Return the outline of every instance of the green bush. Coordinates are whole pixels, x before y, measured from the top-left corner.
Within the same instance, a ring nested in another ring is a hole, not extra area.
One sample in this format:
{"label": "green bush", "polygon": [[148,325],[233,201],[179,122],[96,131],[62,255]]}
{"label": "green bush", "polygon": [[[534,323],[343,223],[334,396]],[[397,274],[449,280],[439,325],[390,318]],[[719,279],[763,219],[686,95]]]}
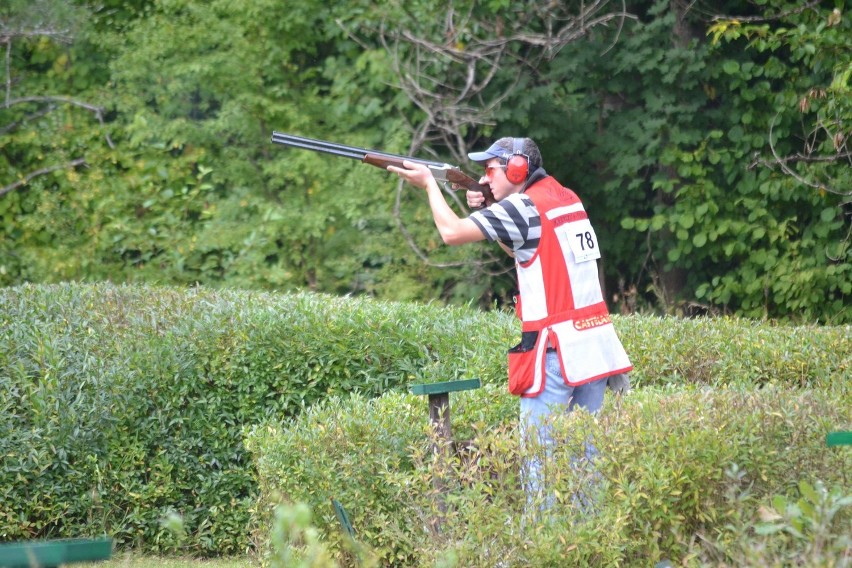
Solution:
{"label": "green bush", "polygon": [[[246,529],[257,488],[240,429],[273,417],[293,416],[328,396],[350,392],[373,396],[411,382],[436,382],[501,365],[488,357],[493,344],[506,343],[504,315],[488,315],[472,309],[447,310],[438,306],[386,303],[305,293],[281,294],[119,286],[65,284],[0,289],[0,498],[0,539],[79,536],[107,532],[119,542],[157,551],[181,551],[202,554],[241,553],[251,546]],[[179,544],[159,520],[174,510],[182,515],[189,538]]]}
{"label": "green bush", "polygon": [[[249,526],[260,485],[242,439],[245,428],[298,417],[318,402],[355,393],[366,400],[419,383],[479,377],[496,409],[512,409],[517,402],[505,392],[505,349],[518,339],[518,323],[511,313],[408,303],[391,303],[306,293],[267,293],[100,284],[29,285],[0,289],[0,532],[0,540],[83,536],[110,533],[122,546],[136,546],[144,550],[206,555],[240,553],[254,546]],[[842,396],[848,388],[852,353],[849,327],[793,327],[728,319],[677,320],[631,316],[614,321],[637,368],[633,381],[642,388],[663,385],[730,385],[826,390]],[[496,424],[490,410],[461,407],[453,415],[459,435],[476,435],[478,423]],[[187,538],[177,539],[160,521],[175,513],[182,517]],[[401,470],[419,467],[411,456],[399,461]],[[404,441],[422,437],[421,429],[399,434]],[[386,417],[389,422],[410,420],[409,414]]]}
{"label": "green bush", "polygon": [[820,479],[837,486],[848,487],[849,455],[825,449],[825,433],[850,423],[850,400],[819,391],[795,391],[771,388],[752,390],[734,388],[670,394],[643,393],[620,413],[605,416],[595,437],[606,439],[602,472],[610,484],[606,499],[613,515],[627,515],[622,552],[629,564],[639,564],[642,559],[668,555],[680,558],[703,554],[701,542],[726,544],[730,529],[753,521],[759,502],[774,494],[794,490],[799,479]]}
{"label": "green bush", "polygon": [[[799,485],[798,495],[788,500],[784,495],[776,495],[770,500],[770,504],[759,508],[760,522],[755,524],[753,533],[741,532],[739,540],[725,552],[729,565],[782,566],[796,565],[819,566],[843,566],[847,564],[852,550],[852,533],[849,529],[852,515],[852,494],[846,489],[834,487],[830,490],[819,480],[813,485],[803,480]],[[721,559],[717,551],[711,551],[706,560],[713,561]]]}
{"label": "green bush", "polygon": [[[603,411],[597,418],[581,412],[555,420],[554,427],[559,442],[547,470],[556,504],[543,516],[529,516],[519,479],[524,454],[518,441],[515,402],[497,387],[487,386],[451,400],[454,423],[464,423],[456,439],[472,436],[471,451],[444,464],[431,453],[426,407],[411,395],[393,393],[369,402],[359,398],[329,401],[286,425],[257,427],[248,434],[263,491],[257,509],[267,515],[279,502],[305,503],[314,510],[316,527],[342,564],[346,555],[341,529],[327,500],[336,495],[349,511],[359,541],[369,546],[386,565],[495,566],[501,561],[508,565],[646,566],[665,558],[688,562],[737,564],[756,543],[752,531],[769,499],[796,491],[801,480],[823,480],[827,486],[849,490],[850,454],[825,448],[825,432],[850,423],[850,397],[839,399],[817,392],[770,388],[751,392],[738,389],[658,390],[635,391],[619,402],[610,395]],[[824,552],[842,547],[852,519],[848,506],[831,518],[822,534]],[[570,465],[590,435],[601,454],[593,471]],[[784,544],[788,557],[805,557],[809,540]],[[592,514],[580,507],[576,495],[595,496]],[[436,491],[436,477],[447,492],[440,499]]]}
{"label": "green bush", "polygon": [[425,420],[416,419],[427,415],[411,398],[399,395],[387,395],[380,404],[360,397],[332,400],[307,410],[298,417],[293,425],[266,425],[257,427],[249,434],[247,446],[254,455],[257,468],[264,473],[258,476],[261,498],[258,512],[263,515],[256,526],[269,527],[270,504],[302,502],[312,509],[327,538],[332,540],[338,550],[345,549],[345,539],[341,529],[331,505],[332,498],[344,505],[352,524],[363,534],[369,534],[371,547],[383,558],[405,557],[410,551],[397,547],[398,535],[407,530],[408,520],[404,518],[394,487],[384,481],[389,472],[413,469],[408,447],[424,439]]}
{"label": "green bush", "polygon": [[[247,447],[254,457],[261,491],[257,512],[259,520],[256,524],[264,532],[275,505],[283,503],[304,503],[313,510],[316,524],[322,531],[327,542],[336,550],[346,550],[346,537],[330,503],[332,498],[342,503],[359,536],[368,542],[373,553],[387,563],[417,564],[413,536],[429,523],[428,511],[413,512],[402,496],[431,474],[424,468],[425,456],[431,455],[428,398],[393,391],[375,400],[357,396],[330,399],[307,410],[289,422],[259,425],[247,432]],[[473,438],[476,431],[504,421],[517,410],[517,401],[500,387],[491,386],[477,391],[454,393],[450,405],[454,437],[460,440]],[[396,481],[399,475],[406,479],[402,484]]]}
{"label": "green bush", "polygon": [[669,384],[720,385],[738,384],[748,388],[769,384],[780,386],[826,388],[847,388],[852,372],[852,326],[796,326],[768,321],[759,321],[726,317],[686,319],[671,317],[624,317],[615,319],[615,325],[636,369],[633,376],[640,386],[656,386]]}

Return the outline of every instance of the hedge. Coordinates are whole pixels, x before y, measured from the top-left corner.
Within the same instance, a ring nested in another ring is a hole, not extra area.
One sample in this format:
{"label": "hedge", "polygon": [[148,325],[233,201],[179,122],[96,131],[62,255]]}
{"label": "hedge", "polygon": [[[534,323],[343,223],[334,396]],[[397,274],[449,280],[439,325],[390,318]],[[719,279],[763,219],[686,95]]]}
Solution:
{"label": "hedge", "polygon": [[[3,459],[0,468],[0,539],[66,537],[107,532],[120,543],[151,550],[217,554],[241,553],[251,547],[246,528],[257,485],[242,440],[242,427],[270,418],[292,416],[329,395],[351,392],[374,396],[406,384],[451,379],[462,373],[483,371],[491,344],[505,343],[507,326],[493,324],[509,318],[466,309],[450,310],[436,305],[394,304],[305,293],[281,294],[214,290],[68,284],[48,286],[24,286],[0,290],[0,449]],[[172,511],[182,514],[189,538],[180,544],[159,522]]]}
{"label": "hedge", "polygon": [[[121,545],[152,551],[211,555],[241,553],[254,547],[250,534],[251,510],[259,495],[255,468],[242,440],[247,427],[296,418],[322,400],[353,394],[370,399],[386,393],[405,392],[408,384],[478,377],[512,403],[505,391],[505,348],[517,341],[518,327],[513,314],[427,304],[380,302],[362,297],[335,297],[305,292],[273,293],[197,288],[146,287],[99,284],[26,285],[0,291],[0,540],[89,536],[108,532]],[[660,385],[771,385],[838,390],[849,381],[851,349],[849,327],[789,327],[735,320],[683,320],[640,316],[614,317],[616,325],[635,364],[634,382],[639,388]],[[160,522],[174,513],[182,515],[187,536],[181,541]]]}
{"label": "hedge", "polygon": [[[539,498],[555,503],[542,515],[531,515],[520,483],[525,452],[519,443],[516,400],[507,403],[501,387],[488,385],[477,391],[458,393],[451,401],[451,415],[459,430],[457,440],[468,439],[470,449],[443,466],[432,457],[426,402],[406,393],[389,393],[374,401],[356,397],[326,401],[287,423],[256,426],[248,434],[248,446],[255,455],[261,488],[256,525],[263,559],[277,562],[274,514],[283,506],[304,505],[312,512],[313,525],[333,562],[309,566],[348,566],[354,552],[328,500],[334,498],[344,505],[356,533],[360,557],[395,566],[652,566],[667,558],[674,565],[842,565],[852,528],[851,453],[825,447],[825,433],[852,423],[851,401],[825,392],[776,388],[653,388],[633,391],[619,400],[609,393],[601,414],[595,418],[581,412],[556,420],[557,447],[546,468],[550,493]],[[771,514],[779,527],[795,529],[796,524],[779,525],[786,508],[772,509],[778,498],[797,496],[801,487],[827,487],[826,494],[802,505],[796,539],[784,542],[785,532],[770,535],[764,520]],[[574,465],[590,437],[600,454],[591,470]],[[438,498],[435,478],[449,490]]]}

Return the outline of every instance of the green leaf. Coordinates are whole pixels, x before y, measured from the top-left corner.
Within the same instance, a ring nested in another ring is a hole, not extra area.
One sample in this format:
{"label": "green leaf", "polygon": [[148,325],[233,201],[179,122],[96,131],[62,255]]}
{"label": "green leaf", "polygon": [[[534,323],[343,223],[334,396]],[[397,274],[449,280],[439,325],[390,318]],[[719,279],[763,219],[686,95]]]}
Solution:
{"label": "green leaf", "polygon": [[799,490],[801,494],[805,499],[811,503],[815,504],[820,502],[819,496],[813,487],[813,486],[803,479],[799,483]]}
{"label": "green leaf", "polygon": [[832,207],[828,208],[825,208],[821,211],[820,216],[821,221],[827,223],[834,220],[838,215],[839,213],[837,208]]}
{"label": "green leaf", "polygon": [[772,535],[785,530],[786,526],[782,524],[758,524],[754,529],[756,533],[763,536],[767,536]]}

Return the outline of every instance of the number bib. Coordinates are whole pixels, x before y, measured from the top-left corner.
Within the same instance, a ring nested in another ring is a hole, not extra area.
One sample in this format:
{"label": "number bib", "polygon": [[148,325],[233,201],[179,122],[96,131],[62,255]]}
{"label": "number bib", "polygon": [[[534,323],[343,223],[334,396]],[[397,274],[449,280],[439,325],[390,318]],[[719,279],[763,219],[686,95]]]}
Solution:
{"label": "number bib", "polygon": [[575,262],[579,263],[599,259],[601,255],[596,235],[589,220],[585,219],[569,223],[559,228],[566,234],[570,246],[575,258]]}

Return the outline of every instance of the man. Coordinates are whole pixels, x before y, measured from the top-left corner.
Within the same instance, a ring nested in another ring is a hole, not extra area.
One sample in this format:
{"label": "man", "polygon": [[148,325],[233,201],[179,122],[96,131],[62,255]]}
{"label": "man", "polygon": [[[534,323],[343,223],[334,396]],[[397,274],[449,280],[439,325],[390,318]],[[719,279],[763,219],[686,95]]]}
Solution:
{"label": "man", "polygon": [[[600,252],[596,235],[580,200],[574,192],[562,186],[543,169],[541,154],[535,142],[528,138],[501,138],[484,151],[469,154],[470,160],[485,165],[485,175],[479,182],[490,186],[495,202],[461,219],[450,207],[428,168],[412,162],[404,162],[405,168],[387,167],[408,182],[426,190],[436,226],[445,244],[456,245],[483,240],[496,241],[515,258],[519,289],[516,311],[522,322],[522,340],[508,352],[509,391],[520,397],[521,423],[526,433],[536,432],[547,455],[554,442],[547,426],[547,416],[556,408],[570,411],[579,406],[593,413],[601,409],[607,384],[611,380],[616,391],[625,390],[632,366],[616,334],[603,299],[597,267]],[[544,488],[539,463],[531,462],[527,489],[534,494]],[[467,192],[468,205],[476,209],[484,205],[484,197],[478,192]],[[591,458],[595,448],[587,446],[587,456]]]}

